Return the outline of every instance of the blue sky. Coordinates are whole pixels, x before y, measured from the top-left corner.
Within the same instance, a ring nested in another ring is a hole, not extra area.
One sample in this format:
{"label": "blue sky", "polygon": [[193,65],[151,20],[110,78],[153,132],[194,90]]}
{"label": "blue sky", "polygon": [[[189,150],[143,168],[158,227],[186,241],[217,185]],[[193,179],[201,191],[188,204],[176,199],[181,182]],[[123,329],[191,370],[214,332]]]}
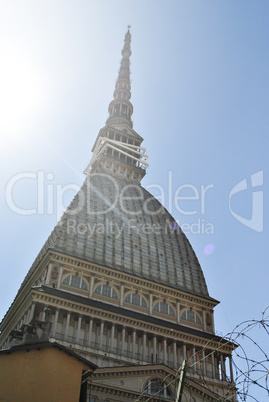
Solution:
{"label": "blue sky", "polygon": [[[91,158],[91,148],[99,130],[106,122],[108,105],[111,100],[118,69],[126,26],[132,25],[132,95],[134,128],[144,139],[150,166],[142,185],[158,184],[163,187],[166,195],[165,206],[168,207],[168,176],[173,175],[173,195],[180,186],[188,184],[200,190],[202,186],[212,185],[206,196],[206,211],[202,215],[200,201],[181,201],[184,211],[198,211],[193,215],[180,214],[174,207],[173,215],[181,223],[193,224],[201,221],[214,226],[214,234],[192,234],[188,235],[203,269],[211,296],[221,301],[215,312],[216,330],[225,334],[243,320],[257,318],[268,304],[268,243],[267,206],[269,70],[269,5],[267,1],[177,1],[120,1],[21,1],[0,1],[0,49],[3,56],[0,68],[1,144],[0,154],[1,172],[1,294],[0,317],[4,315],[16,294],[19,286],[46,239],[56,223],[56,213],[22,216],[11,211],[5,200],[5,189],[11,178],[18,173],[41,171],[54,174],[52,180],[45,179],[45,185],[83,184],[83,171]],[[229,207],[229,194],[233,187],[246,178],[248,189],[233,196],[231,205],[234,212],[248,219],[252,217],[252,191],[263,191],[264,198],[263,222],[263,230],[259,232],[247,227],[232,216]],[[22,208],[32,208],[36,203],[37,194],[35,180],[22,180],[15,186],[13,195],[16,202]],[[264,185],[251,190],[251,175],[263,171]],[[214,251],[208,256],[203,251],[208,244],[214,244]],[[66,206],[75,193],[68,191],[64,196]]]}

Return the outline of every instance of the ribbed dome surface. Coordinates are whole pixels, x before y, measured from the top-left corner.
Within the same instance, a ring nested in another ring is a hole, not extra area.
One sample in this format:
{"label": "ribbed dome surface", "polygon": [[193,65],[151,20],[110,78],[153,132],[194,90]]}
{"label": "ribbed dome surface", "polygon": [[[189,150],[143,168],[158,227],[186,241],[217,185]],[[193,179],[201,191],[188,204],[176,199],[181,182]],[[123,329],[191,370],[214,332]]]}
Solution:
{"label": "ribbed dome surface", "polygon": [[173,223],[173,218],[151,194],[139,185],[134,185],[127,181],[106,175],[89,174],[82,187],[72,202],[50,237],[49,247],[70,255],[116,269],[202,296],[209,296],[202,270],[195,254],[188,240],[181,230],[170,228]]}

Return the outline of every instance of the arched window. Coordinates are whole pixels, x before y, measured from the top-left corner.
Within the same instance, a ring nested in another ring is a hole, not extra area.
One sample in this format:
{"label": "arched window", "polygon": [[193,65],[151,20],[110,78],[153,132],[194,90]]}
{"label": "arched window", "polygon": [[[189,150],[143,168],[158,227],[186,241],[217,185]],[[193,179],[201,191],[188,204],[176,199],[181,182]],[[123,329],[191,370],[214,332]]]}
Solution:
{"label": "arched window", "polygon": [[157,397],[165,397],[170,399],[172,396],[172,395],[170,390],[162,380],[158,379],[153,379],[148,381],[147,381],[144,387],[144,393],[152,395],[155,395],[155,393]]}
{"label": "arched window", "polygon": [[130,294],[125,297],[125,302],[136,305],[142,307],[147,307],[146,300],[145,302],[144,298],[137,294],[133,293]]}
{"label": "arched window", "polygon": [[118,299],[118,297],[116,291],[111,287],[107,285],[103,284],[97,286],[94,292],[95,293],[108,297],[116,299]]}
{"label": "arched window", "polygon": [[156,311],[165,314],[173,316],[175,316],[175,314],[173,308],[167,303],[163,302],[159,302],[154,305],[153,311]]}
{"label": "arched window", "polygon": [[84,290],[87,290],[87,285],[85,281],[80,277],[76,275],[69,275],[64,279],[62,283],[65,285],[71,286],[77,288]]}
{"label": "arched window", "polygon": [[192,322],[197,324],[201,324],[201,321],[197,314],[196,315],[193,311],[189,310],[187,310],[183,312],[181,316],[181,319]]}

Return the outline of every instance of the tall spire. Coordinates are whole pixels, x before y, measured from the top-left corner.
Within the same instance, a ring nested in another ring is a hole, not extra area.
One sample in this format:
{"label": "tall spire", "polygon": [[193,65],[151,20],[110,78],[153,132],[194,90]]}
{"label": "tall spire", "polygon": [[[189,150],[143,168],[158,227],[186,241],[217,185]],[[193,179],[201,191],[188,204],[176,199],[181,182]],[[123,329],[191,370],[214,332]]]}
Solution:
{"label": "tall spire", "polygon": [[141,146],[143,139],[140,135],[133,130],[133,124],[131,118],[133,111],[133,106],[130,101],[131,95],[130,72],[130,62],[131,50],[130,45],[131,41],[130,26],[128,26],[128,30],[125,35],[124,44],[122,51],[122,59],[113,95],[114,99],[110,102],[108,110],[109,116],[104,127],[100,130],[92,150],[93,154],[89,163],[84,172],[85,174],[102,172],[137,183],[144,177],[148,165],[147,160],[146,149]]}
{"label": "tall spire", "polygon": [[133,106],[130,100],[131,96],[130,71],[131,41],[130,26],[128,26],[128,30],[125,36],[123,48],[121,52],[122,56],[121,63],[113,95],[114,99],[110,102],[108,110],[109,112],[109,116],[106,122],[107,125],[113,125],[126,124],[132,128],[133,124],[131,120],[131,117],[133,113]]}

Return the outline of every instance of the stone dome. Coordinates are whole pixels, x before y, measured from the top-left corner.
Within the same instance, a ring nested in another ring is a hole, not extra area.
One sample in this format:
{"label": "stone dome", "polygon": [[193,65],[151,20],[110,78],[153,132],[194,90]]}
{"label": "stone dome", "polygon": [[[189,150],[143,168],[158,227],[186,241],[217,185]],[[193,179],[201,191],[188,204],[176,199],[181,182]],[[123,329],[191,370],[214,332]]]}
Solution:
{"label": "stone dome", "polygon": [[209,297],[208,291],[201,267],[193,249],[185,235],[175,223],[173,218],[157,199],[152,196],[148,191],[138,184],[133,184],[126,180],[105,174],[89,174],[84,183],[50,236],[46,247],[70,255],[162,284],[204,297]]}

